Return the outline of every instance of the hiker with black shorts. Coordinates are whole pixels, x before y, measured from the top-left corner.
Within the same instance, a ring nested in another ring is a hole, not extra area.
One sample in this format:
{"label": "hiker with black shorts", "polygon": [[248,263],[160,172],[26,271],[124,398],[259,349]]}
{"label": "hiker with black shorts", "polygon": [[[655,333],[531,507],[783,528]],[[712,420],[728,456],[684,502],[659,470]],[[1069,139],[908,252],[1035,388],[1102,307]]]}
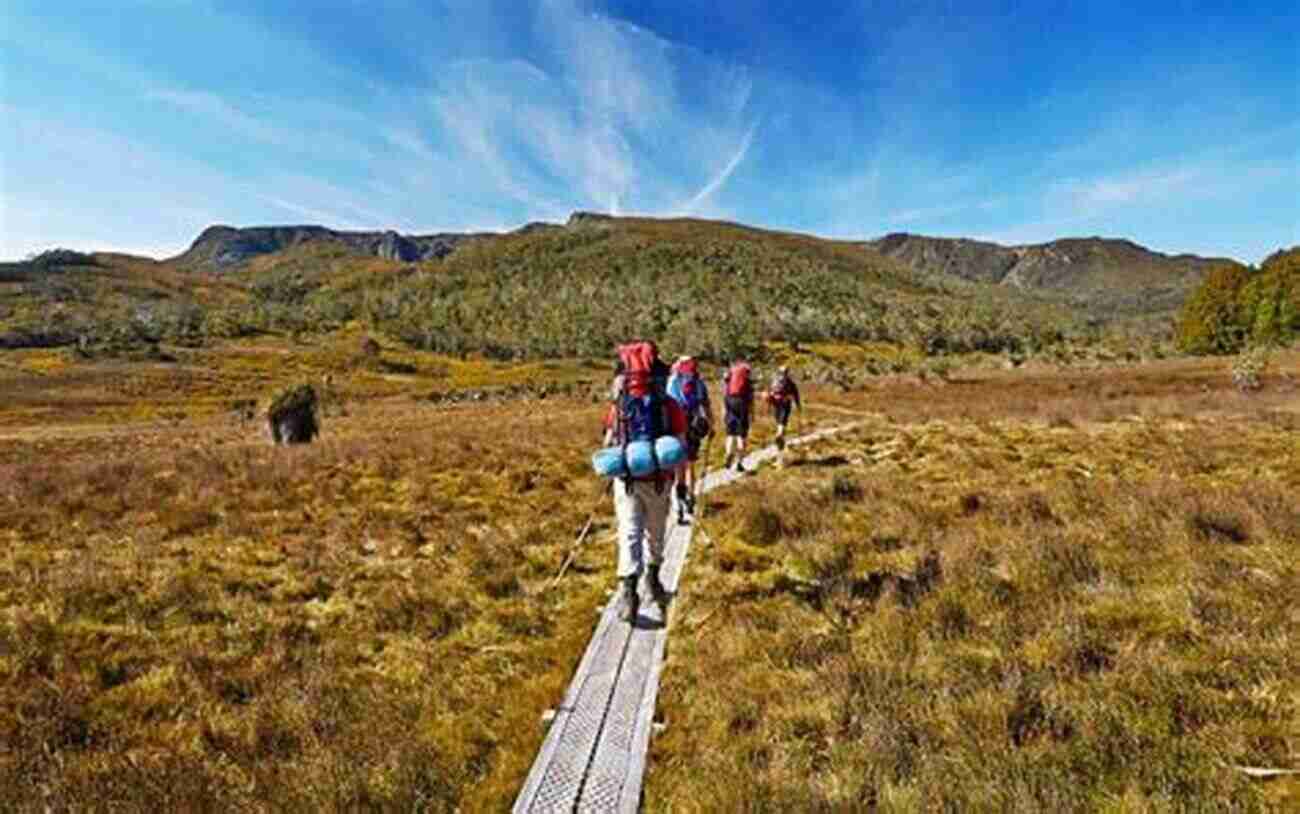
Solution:
{"label": "hiker with black shorts", "polygon": [[[625,477],[614,482],[612,490],[618,529],[618,552],[617,573],[622,589],[621,619],[634,625],[638,617],[639,599],[637,584],[644,565],[650,596],[666,614],[669,597],[660,576],[675,467],[657,470],[641,477]],[[687,432],[687,419],[679,404],[665,393],[669,367],[659,359],[654,342],[636,342],[618,348],[622,366],[616,397],[611,404],[604,421],[606,447],[622,444],[626,454],[628,440],[635,438],[651,440],[658,436],[673,435],[684,442]]]}
{"label": "hiker with black shorts", "polygon": [[742,359],[736,359],[727,367],[722,380],[724,399],[726,434],[726,454],[724,468],[730,468],[735,455],[735,471],[744,472],[743,462],[750,426],[754,394],[751,380],[752,370],[749,364]]}
{"label": "hiker with black shorts", "polygon": [[712,414],[708,391],[703,378],[699,374],[697,361],[691,356],[680,356],[672,366],[667,389],[668,394],[681,406],[687,417],[687,444],[688,460],[678,470],[676,489],[679,524],[686,524],[686,513],[695,514],[695,464],[698,460],[702,442],[713,435]]}
{"label": "hiker with black shorts", "polygon": [[777,424],[777,430],[775,441],[778,450],[783,454],[785,447],[785,434],[792,411],[796,406],[801,412],[802,406],[799,390],[787,366],[780,366],[769,387],[767,395],[768,404]]}

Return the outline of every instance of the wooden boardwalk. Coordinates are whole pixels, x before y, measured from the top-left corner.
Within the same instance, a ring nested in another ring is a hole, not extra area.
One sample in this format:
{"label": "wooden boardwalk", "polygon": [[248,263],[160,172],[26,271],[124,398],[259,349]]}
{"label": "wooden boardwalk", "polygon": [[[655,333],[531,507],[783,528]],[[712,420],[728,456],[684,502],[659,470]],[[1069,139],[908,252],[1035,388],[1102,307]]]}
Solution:
{"label": "wooden boardwalk", "polygon": [[[648,600],[643,583],[640,616],[633,626],[618,620],[619,598],[617,591],[604,608],[592,638],[550,726],[546,738],[514,806],[514,812],[636,812],[640,807],[647,751],[652,729],[668,628],[658,606]],[[693,525],[677,525],[675,506],[670,515],[661,578],[668,591],[676,595],[693,535]],[[705,493],[744,477],[733,471],[714,471],[700,482]],[[748,455],[744,464],[751,468],[777,456],[774,446]],[[856,425],[823,430],[791,441],[790,446],[808,443]]]}

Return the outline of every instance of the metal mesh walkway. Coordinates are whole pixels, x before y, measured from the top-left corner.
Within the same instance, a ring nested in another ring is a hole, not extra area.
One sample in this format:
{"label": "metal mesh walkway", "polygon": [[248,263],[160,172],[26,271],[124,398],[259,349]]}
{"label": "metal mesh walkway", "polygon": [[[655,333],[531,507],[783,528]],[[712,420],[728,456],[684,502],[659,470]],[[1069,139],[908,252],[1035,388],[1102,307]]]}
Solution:
{"label": "metal mesh walkway", "polygon": [[[658,605],[643,601],[635,626],[618,620],[619,600],[617,591],[602,611],[599,622],[513,809],[517,812],[634,812],[639,809],[644,772],[668,630]],[[661,578],[669,592],[676,595],[694,528],[674,523],[675,508],[670,515]],[[700,482],[705,493],[742,477],[733,471],[715,471]],[[744,461],[750,468],[777,455],[774,446],[749,455]],[[790,445],[804,444],[851,427],[846,426],[822,431],[790,441]]]}

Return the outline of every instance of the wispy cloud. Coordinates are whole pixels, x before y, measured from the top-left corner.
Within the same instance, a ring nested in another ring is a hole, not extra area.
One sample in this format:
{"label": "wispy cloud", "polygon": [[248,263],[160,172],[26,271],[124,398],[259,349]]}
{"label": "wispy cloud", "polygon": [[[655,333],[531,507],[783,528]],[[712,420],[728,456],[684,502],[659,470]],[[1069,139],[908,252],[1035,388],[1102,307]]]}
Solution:
{"label": "wispy cloud", "polygon": [[374,158],[372,151],[358,141],[338,134],[344,129],[353,130],[358,123],[355,115],[335,107],[317,104],[307,105],[289,100],[265,99],[260,103],[267,109],[264,115],[254,115],[220,95],[205,91],[170,88],[152,88],[145,93],[145,98],[210,121],[224,130],[269,147],[301,154],[345,156],[354,161],[366,161]]}
{"label": "wispy cloud", "polygon": [[378,201],[359,201],[354,191],[306,175],[278,174],[268,177],[258,185],[259,189],[275,190],[270,193],[260,193],[263,200],[308,218],[314,222],[351,229],[376,230],[393,228],[410,231],[411,223],[375,206]]}
{"label": "wispy cloud", "polygon": [[348,229],[358,230],[362,229],[363,225],[354,221],[349,218],[338,213],[289,201],[274,195],[259,195],[261,199],[285,211],[307,219],[310,223],[335,225]]}
{"label": "wispy cloud", "polygon": [[147,98],[165,103],[183,111],[209,117],[228,129],[267,144],[279,146],[297,146],[302,140],[301,136],[281,127],[267,123],[246,113],[217,95],[205,92],[170,89],[159,89],[148,92]]}
{"label": "wispy cloud", "polygon": [[758,126],[756,122],[745,134],[739,146],[723,168],[688,201],[681,209],[683,214],[694,214],[698,208],[721,188],[744,159],[749,150]]}
{"label": "wispy cloud", "polygon": [[[643,29],[603,15],[589,13],[570,0],[548,0],[539,5],[533,22],[540,62],[475,60],[457,65],[441,75],[432,100],[439,125],[450,138],[449,149],[490,179],[498,192],[542,217],[561,216],[574,208],[596,208],[612,212],[665,213],[710,205],[752,147],[758,130],[744,116],[752,85],[743,70],[676,46]],[[695,81],[689,100],[680,94],[681,73],[688,61]],[[730,156],[721,168],[717,165],[718,155]]]}
{"label": "wispy cloud", "polygon": [[1069,197],[1074,208],[1082,213],[1102,207],[1159,201],[1175,194],[1184,193],[1203,176],[1203,169],[1194,167],[1185,167],[1172,170],[1144,171],[1098,178],[1087,181],[1074,181],[1065,183],[1065,194]]}
{"label": "wispy cloud", "polygon": [[382,137],[391,145],[415,157],[428,161],[436,160],[433,151],[423,138],[414,130],[401,127],[388,126],[381,131]]}

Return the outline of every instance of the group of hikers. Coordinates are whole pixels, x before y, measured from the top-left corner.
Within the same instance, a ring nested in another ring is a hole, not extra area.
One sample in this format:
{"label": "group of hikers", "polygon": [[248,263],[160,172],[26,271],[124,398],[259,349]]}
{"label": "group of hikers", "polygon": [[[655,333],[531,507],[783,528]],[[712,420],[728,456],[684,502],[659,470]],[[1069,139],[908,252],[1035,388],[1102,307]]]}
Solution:
{"label": "group of hikers", "polygon": [[[697,488],[696,467],[703,445],[715,435],[714,413],[708,389],[694,356],[679,356],[671,366],[663,361],[653,340],[621,346],[609,406],[604,422],[606,447],[628,444],[633,439],[655,440],[658,436],[676,436],[686,447],[685,461],[676,467],[659,469],[641,476],[626,475],[613,484],[613,499],[618,528],[618,576],[621,587],[621,620],[635,624],[639,610],[638,584],[644,563],[649,595],[666,614],[669,597],[660,576],[668,520],[675,493],[679,524],[688,524],[687,515],[695,516]],[[721,389],[723,396],[725,440],[724,468],[745,472],[743,460],[753,415],[755,396],[752,366],[742,358],[724,359]],[[784,452],[786,427],[795,408],[802,410],[801,394],[787,366],[778,367],[764,395],[776,423],[776,447]]]}

